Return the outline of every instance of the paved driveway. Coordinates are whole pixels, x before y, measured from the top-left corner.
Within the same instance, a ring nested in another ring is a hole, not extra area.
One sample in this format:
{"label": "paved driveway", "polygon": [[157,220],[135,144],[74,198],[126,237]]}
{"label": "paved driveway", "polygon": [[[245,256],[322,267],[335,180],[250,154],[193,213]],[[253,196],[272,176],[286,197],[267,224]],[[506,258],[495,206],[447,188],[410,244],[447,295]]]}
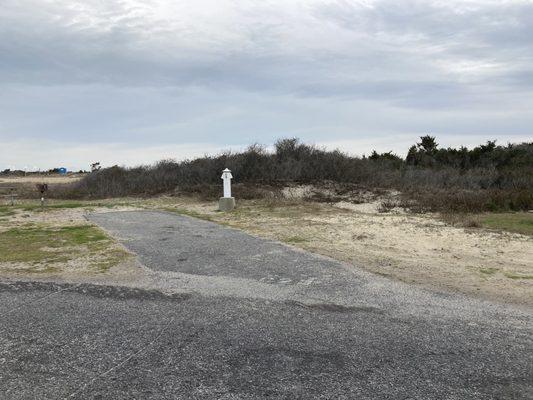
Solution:
{"label": "paved driveway", "polygon": [[91,399],[446,399],[524,399],[533,397],[533,362],[532,319],[529,310],[419,289],[363,272],[356,268],[210,223],[162,212],[141,211],[94,214],[90,218],[120,239],[147,268],[145,282],[139,282],[139,288],[72,284],[8,282],[0,285],[0,399],[45,399],[68,398]]}

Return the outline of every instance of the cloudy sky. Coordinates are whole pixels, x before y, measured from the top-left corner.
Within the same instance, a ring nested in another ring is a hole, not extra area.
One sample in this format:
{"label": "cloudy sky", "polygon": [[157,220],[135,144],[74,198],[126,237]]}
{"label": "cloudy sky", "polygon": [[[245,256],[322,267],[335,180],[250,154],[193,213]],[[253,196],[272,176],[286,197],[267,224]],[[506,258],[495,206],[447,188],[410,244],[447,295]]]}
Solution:
{"label": "cloudy sky", "polygon": [[272,144],[277,138],[295,136],[312,143],[356,154],[392,150],[402,155],[421,134],[433,133],[442,145],[473,145],[495,138],[499,143],[533,140],[533,0],[402,0],[80,0],[0,0],[0,168],[29,166],[43,168],[64,165],[73,168],[87,168],[89,163],[135,165],[165,158],[182,159],[226,149],[240,149],[253,142]]}

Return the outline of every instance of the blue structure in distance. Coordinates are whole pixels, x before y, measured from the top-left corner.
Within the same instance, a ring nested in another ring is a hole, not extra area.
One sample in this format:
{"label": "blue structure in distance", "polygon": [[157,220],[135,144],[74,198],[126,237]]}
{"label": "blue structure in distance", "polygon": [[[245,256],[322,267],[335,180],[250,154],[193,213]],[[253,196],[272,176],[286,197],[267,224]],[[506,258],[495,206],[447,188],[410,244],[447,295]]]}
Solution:
{"label": "blue structure in distance", "polygon": [[67,169],[64,167],[60,167],[62,168],[58,168],[58,173],[61,174],[65,174],[67,173]]}

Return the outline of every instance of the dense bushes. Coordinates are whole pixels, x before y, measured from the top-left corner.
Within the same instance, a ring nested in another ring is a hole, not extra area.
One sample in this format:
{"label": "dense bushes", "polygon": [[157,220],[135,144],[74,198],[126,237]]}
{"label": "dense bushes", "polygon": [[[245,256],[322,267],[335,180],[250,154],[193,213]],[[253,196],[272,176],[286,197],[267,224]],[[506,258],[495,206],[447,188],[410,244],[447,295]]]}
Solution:
{"label": "dense bushes", "polygon": [[249,196],[261,196],[266,192],[259,187],[271,186],[278,187],[291,183],[319,184],[325,181],[354,184],[370,189],[384,188],[400,190],[411,199],[416,199],[417,209],[438,210],[488,211],[505,209],[522,210],[533,208],[533,143],[513,144],[498,147],[493,141],[470,150],[463,147],[459,149],[439,149],[434,137],[424,136],[420,142],[411,148],[405,160],[389,152],[380,154],[374,151],[369,157],[352,157],[337,150],[329,151],[301,143],[296,139],[284,139],[277,142],[272,153],[257,145],[252,145],[245,151],[238,153],[228,153],[179,162],[164,160],[154,165],[131,168],[113,167],[95,171],[62,192],[62,196],[95,198],[134,195],[152,195],[177,191],[201,193],[206,197],[215,198],[219,195],[221,171],[227,167],[233,171],[234,182],[240,184],[242,195],[246,196],[242,185],[256,188],[246,192]]}

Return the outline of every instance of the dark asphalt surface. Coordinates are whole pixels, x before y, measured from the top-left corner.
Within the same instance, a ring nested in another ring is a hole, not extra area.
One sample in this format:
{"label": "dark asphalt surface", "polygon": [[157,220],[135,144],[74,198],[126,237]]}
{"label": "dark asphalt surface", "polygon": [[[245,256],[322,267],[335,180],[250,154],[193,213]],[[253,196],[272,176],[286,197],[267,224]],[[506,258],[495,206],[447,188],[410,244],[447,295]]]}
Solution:
{"label": "dark asphalt surface", "polygon": [[533,399],[533,347],[531,310],[419,289],[372,275],[355,268],[203,221],[159,212],[144,211],[96,214],[90,217],[125,243],[149,270],[138,288],[79,284],[0,282],[0,398],[7,399],[345,399]]}

